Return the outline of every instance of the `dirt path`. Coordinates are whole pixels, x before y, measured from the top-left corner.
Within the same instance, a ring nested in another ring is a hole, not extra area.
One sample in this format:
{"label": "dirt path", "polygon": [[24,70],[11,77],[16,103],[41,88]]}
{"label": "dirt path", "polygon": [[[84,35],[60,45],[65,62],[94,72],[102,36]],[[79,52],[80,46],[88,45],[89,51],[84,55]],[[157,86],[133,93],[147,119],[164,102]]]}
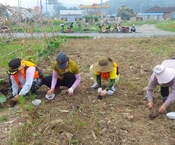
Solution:
{"label": "dirt path", "polygon": [[157,32],[166,33],[166,32],[155,27],[157,26],[153,25],[145,24],[146,25],[138,26],[137,27],[137,32],[142,33],[153,33]]}

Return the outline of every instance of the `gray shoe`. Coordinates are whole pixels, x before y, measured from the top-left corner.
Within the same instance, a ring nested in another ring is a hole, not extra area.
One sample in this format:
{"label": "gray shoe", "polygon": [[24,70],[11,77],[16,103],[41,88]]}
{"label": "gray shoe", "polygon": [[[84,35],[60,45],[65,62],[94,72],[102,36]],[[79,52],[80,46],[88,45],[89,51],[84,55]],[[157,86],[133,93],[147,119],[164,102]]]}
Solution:
{"label": "gray shoe", "polygon": [[108,90],[107,93],[109,95],[113,95],[114,93],[114,91],[110,90]]}
{"label": "gray shoe", "polygon": [[95,83],[89,88],[94,88],[92,89],[98,88],[98,84],[96,83]]}
{"label": "gray shoe", "polygon": [[116,90],[117,89],[113,86],[112,85],[111,90],[115,92]]}

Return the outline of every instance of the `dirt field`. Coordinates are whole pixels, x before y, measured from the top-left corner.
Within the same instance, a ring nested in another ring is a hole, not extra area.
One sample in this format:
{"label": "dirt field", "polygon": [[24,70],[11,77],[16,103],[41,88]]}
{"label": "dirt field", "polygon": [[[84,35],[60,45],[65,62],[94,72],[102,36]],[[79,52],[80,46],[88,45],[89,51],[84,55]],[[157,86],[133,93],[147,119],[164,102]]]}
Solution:
{"label": "dirt field", "polygon": [[[44,86],[40,88],[38,97],[43,101],[40,106],[31,110],[24,109],[18,105],[5,111],[1,110],[0,112],[0,116],[6,115],[8,119],[7,121],[0,123],[1,131],[0,133],[1,145],[9,145],[17,143],[23,145],[69,145],[73,144],[82,145],[175,145],[175,124],[174,120],[168,120],[165,114],[160,115],[154,119],[150,119],[149,115],[152,111],[147,108],[146,105],[145,91],[142,90],[146,86],[153,67],[158,64],[166,58],[173,57],[175,52],[175,43],[173,37],[165,38],[112,38],[90,39],[75,39],[66,41],[60,48],[59,51],[62,51],[68,54],[69,58],[75,60],[80,66],[82,79],[81,84],[76,91],[74,96],[70,97],[66,96],[66,89],[63,88],[62,92],[55,97],[53,101],[49,101],[44,97],[48,89]],[[108,56],[118,63],[121,76],[120,80],[116,87],[118,91],[112,96],[108,96],[101,100],[97,100],[97,90],[90,89],[90,87],[93,83],[89,76],[89,66],[98,60],[99,56]],[[52,72],[52,63],[55,59],[56,54],[42,61],[39,67],[42,67],[44,72],[48,74]],[[159,89],[157,89],[155,93],[155,107],[160,107],[161,103]],[[174,103],[168,109],[168,111],[174,111]],[[31,104],[31,100],[28,100],[28,104]],[[12,134],[9,133],[13,129]]]}

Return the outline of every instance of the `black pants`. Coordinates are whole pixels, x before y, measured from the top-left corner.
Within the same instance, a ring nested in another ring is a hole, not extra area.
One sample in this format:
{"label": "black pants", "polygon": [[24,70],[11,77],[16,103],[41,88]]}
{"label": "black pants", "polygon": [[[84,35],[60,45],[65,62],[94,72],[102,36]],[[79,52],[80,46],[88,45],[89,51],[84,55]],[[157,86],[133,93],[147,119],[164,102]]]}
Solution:
{"label": "black pants", "polygon": [[169,87],[161,87],[161,96],[164,97],[168,97],[169,93]]}
{"label": "black pants", "polygon": [[[61,79],[57,79],[57,83],[55,87],[56,88],[61,86],[65,86],[69,88],[72,86],[76,79],[75,76],[75,74],[68,72],[69,73],[65,73],[63,76],[63,79],[59,80]],[[44,77],[43,76],[43,81],[42,79],[43,84],[49,87],[50,88],[51,88],[52,76],[52,75]]]}

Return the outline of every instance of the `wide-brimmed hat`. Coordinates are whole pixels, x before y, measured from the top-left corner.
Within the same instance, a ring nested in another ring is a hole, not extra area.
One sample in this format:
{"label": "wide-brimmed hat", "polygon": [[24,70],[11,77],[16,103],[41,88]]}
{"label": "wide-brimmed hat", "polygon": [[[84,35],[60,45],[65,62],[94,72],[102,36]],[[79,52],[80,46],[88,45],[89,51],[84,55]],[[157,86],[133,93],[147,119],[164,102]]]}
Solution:
{"label": "wide-brimmed hat", "polygon": [[17,58],[15,58],[11,60],[8,64],[9,67],[8,74],[12,75],[16,73],[18,70],[18,69],[21,65],[21,59]]}
{"label": "wide-brimmed hat", "polygon": [[175,70],[173,68],[169,68],[162,65],[158,65],[154,67],[153,70],[153,71],[156,76],[158,80],[159,85],[160,84],[164,84],[170,82],[175,76]]}
{"label": "wide-brimmed hat", "polygon": [[58,68],[62,69],[66,68],[66,66],[68,59],[67,55],[64,53],[62,52],[58,54],[56,60],[58,64]]}
{"label": "wide-brimmed hat", "polygon": [[105,57],[101,57],[98,61],[99,62],[96,62],[93,66],[93,70],[97,72],[109,72],[113,70],[113,65],[114,67],[113,62],[110,58]]}

